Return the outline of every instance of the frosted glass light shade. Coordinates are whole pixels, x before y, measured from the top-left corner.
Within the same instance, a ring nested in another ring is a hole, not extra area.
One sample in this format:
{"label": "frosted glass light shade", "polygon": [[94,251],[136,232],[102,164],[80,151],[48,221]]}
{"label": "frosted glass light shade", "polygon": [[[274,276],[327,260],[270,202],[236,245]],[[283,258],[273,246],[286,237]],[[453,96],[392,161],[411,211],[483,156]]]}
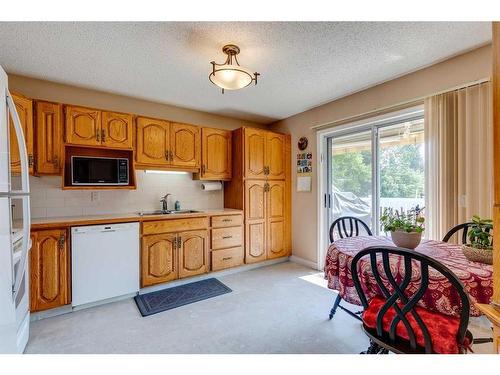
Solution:
{"label": "frosted glass light shade", "polygon": [[226,90],[235,90],[243,88],[249,85],[253,81],[254,74],[247,69],[242,67],[238,65],[225,64],[216,67],[214,71],[210,74],[209,78],[212,83]]}

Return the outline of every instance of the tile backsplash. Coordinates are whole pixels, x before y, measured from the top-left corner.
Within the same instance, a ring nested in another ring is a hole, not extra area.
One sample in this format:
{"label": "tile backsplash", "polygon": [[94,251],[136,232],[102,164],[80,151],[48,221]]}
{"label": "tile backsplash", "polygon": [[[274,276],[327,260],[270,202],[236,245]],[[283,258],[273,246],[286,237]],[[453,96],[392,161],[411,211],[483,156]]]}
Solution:
{"label": "tile backsplash", "polygon": [[[223,191],[205,191],[201,189],[202,181],[192,180],[191,173],[181,174],[168,174],[146,173],[142,171],[136,171],[137,190],[61,190],[61,177],[57,176],[30,177],[31,203],[31,214],[33,218],[121,213],[156,210],[161,208],[160,198],[167,193],[173,194],[169,197],[169,208],[174,208],[174,202],[179,199],[182,209],[216,209],[223,208]],[[91,192],[96,192],[93,197]]]}

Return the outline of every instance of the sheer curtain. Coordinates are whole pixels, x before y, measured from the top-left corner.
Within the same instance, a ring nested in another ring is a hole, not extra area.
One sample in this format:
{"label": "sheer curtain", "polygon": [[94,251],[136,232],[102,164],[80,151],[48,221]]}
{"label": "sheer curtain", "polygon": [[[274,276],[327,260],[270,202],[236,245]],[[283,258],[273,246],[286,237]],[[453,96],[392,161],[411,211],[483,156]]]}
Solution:
{"label": "sheer curtain", "polygon": [[483,217],[491,217],[493,201],[492,104],[491,86],[490,81],[430,97],[425,100],[425,121],[426,201],[427,237],[440,240],[451,227],[470,220],[472,215],[477,214]]}

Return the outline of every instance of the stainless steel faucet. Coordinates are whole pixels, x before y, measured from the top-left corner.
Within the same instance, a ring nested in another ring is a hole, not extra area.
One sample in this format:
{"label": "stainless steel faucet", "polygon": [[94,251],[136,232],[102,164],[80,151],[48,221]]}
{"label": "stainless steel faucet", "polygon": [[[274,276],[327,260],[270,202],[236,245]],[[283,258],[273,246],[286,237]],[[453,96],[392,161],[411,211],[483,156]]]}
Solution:
{"label": "stainless steel faucet", "polygon": [[164,212],[168,212],[168,197],[172,194],[168,193],[164,196],[163,196],[160,202],[162,203],[162,209]]}

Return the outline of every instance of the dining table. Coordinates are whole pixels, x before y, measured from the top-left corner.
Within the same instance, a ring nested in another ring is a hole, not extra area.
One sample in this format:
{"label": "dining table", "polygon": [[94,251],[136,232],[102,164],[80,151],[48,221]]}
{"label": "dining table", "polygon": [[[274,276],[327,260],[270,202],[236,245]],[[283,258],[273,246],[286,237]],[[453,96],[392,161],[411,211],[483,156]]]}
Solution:
{"label": "dining table", "polygon": [[[476,308],[475,303],[490,304],[493,293],[493,270],[492,265],[469,261],[463,254],[461,245],[439,241],[423,239],[415,251],[433,258],[446,266],[460,279],[471,302],[470,315],[475,316],[481,315],[480,311]],[[342,300],[355,305],[362,305],[353,282],[351,272],[351,263],[354,256],[360,251],[371,246],[395,246],[390,237],[382,236],[359,236],[339,239],[330,244],[326,256],[324,271],[328,284],[328,288],[338,291]],[[446,315],[457,316],[462,308],[458,294],[447,278],[437,271],[430,267],[428,289],[418,304],[423,307]],[[373,276],[369,259],[361,258],[357,271],[362,287],[368,299],[382,294]],[[413,266],[411,281],[406,291],[411,294],[418,290],[421,278],[419,267]],[[404,276],[404,268],[399,255],[390,255],[390,261],[391,269],[396,270],[400,277]],[[384,285],[391,289],[390,282],[385,278],[381,258],[377,263]]]}

